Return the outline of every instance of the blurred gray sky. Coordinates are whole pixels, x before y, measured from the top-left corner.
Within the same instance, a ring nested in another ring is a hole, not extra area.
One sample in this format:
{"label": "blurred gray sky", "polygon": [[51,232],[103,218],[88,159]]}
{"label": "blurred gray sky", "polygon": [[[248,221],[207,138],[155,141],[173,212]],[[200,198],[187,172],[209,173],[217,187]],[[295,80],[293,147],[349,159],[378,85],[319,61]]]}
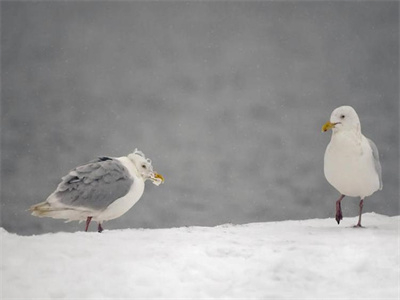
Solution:
{"label": "blurred gray sky", "polygon": [[[67,231],[81,230],[83,225],[33,217],[26,211],[31,205],[44,200],[56,187],[61,177],[71,169],[100,155],[121,156],[131,152],[137,147],[153,160],[154,168],[166,177],[165,185],[158,187],[148,184],[143,198],[124,216],[105,224],[106,229],[136,227],[165,227],[332,217],[338,194],[323,177],[323,155],[331,134],[321,134],[320,129],[335,107],[345,104],[352,105],[360,116],[363,133],[376,142],[380,151],[383,170],[384,189],[366,200],[365,210],[391,215],[399,215],[399,91],[399,3],[395,1],[347,2],[337,1],[283,2],[167,1],[130,2],[126,1],[1,1],[1,8],[1,184],[2,226],[9,231],[28,234],[62,230]],[[347,198],[343,204],[345,217],[358,214],[358,200]]]}

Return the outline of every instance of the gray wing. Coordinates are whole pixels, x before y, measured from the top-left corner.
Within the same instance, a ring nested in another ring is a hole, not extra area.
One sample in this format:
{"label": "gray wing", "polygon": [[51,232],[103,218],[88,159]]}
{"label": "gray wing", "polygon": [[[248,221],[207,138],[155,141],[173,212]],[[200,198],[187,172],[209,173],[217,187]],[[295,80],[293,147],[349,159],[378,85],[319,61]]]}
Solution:
{"label": "gray wing", "polygon": [[372,150],[372,152],[374,160],[375,169],[378,174],[379,177],[380,185],[379,189],[381,190],[383,186],[382,177],[382,170],[379,158],[379,153],[377,147],[373,141],[367,138],[367,139]]}
{"label": "gray wing", "polygon": [[120,161],[107,157],[101,157],[84,165],[78,167],[70,171],[68,175],[64,176],[55,193],[60,202],[69,206],[74,206],[85,207],[98,210],[104,209],[117,199],[126,195],[134,181],[130,176],[128,170],[124,167]]}

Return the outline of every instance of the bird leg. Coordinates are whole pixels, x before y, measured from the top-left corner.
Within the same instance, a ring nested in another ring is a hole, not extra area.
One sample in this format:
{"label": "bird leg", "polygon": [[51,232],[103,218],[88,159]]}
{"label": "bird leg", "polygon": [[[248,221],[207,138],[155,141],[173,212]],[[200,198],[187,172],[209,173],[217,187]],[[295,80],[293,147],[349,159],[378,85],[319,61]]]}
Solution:
{"label": "bird leg", "polygon": [[103,230],[102,225],[101,227],[101,223],[98,223],[98,231],[100,234]]}
{"label": "bird leg", "polygon": [[357,225],[354,226],[357,227],[362,227],[361,222],[361,218],[363,206],[363,200],[362,198],[359,204],[359,209],[360,207],[359,212],[359,219]]}
{"label": "bird leg", "polygon": [[341,195],[341,196],[336,202],[336,220],[338,224],[339,224],[342,219],[343,219],[341,207],[341,203],[342,199],[346,196],[345,195]]}
{"label": "bird leg", "polygon": [[87,232],[89,227],[90,221],[91,223],[92,218],[90,215],[88,218],[87,216],[85,231]]}

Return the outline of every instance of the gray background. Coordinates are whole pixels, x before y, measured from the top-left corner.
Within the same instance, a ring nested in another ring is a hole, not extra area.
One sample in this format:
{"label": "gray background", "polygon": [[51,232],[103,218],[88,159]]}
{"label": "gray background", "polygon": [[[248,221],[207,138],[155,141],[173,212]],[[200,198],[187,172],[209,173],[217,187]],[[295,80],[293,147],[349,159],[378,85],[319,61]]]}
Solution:
{"label": "gray background", "polygon": [[[331,133],[321,133],[321,127],[335,107],[345,104],[354,106],[360,116],[363,133],[375,141],[379,148],[383,167],[384,190],[366,199],[365,210],[390,215],[399,215],[399,116],[399,64],[399,4],[395,2],[287,2],[182,2],[90,2],[13,2],[1,1],[1,104],[1,192],[2,226],[9,231],[23,234],[83,230],[82,224],[32,217],[27,210],[31,205],[44,200],[56,187],[60,178],[71,169],[100,155],[121,156],[131,152],[137,147],[153,160],[154,168],[166,177],[165,185],[158,187],[148,183],[144,196],[134,208],[120,218],[106,223],[105,229],[139,227],[154,228],[163,227],[332,217],[338,192],[328,184],[323,175],[323,155]],[[345,217],[357,215],[358,200],[346,198],[343,204]]]}

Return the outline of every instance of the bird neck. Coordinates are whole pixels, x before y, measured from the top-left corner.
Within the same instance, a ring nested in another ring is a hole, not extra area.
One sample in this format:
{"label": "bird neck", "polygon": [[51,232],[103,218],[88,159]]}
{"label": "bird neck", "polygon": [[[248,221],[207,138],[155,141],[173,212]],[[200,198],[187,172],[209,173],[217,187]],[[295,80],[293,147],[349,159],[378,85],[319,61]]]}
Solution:
{"label": "bird neck", "polygon": [[137,178],[142,179],[142,177],[139,173],[136,167],[136,166],[132,160],[133,159],[131,159],[127,157],[119,157],[118,159],[121,161],[128,170],[131,176],[136,179]]}
{"label": "bird neck", "polygon": [[336,145],[340,147],[344,147],[347,148],[348,146],[352,147],[356,146],[357,147],[361,147],[362,135],[360,130],[354,129],[352,130],[342,130],[334,131],[332,134],[331,141]]}

